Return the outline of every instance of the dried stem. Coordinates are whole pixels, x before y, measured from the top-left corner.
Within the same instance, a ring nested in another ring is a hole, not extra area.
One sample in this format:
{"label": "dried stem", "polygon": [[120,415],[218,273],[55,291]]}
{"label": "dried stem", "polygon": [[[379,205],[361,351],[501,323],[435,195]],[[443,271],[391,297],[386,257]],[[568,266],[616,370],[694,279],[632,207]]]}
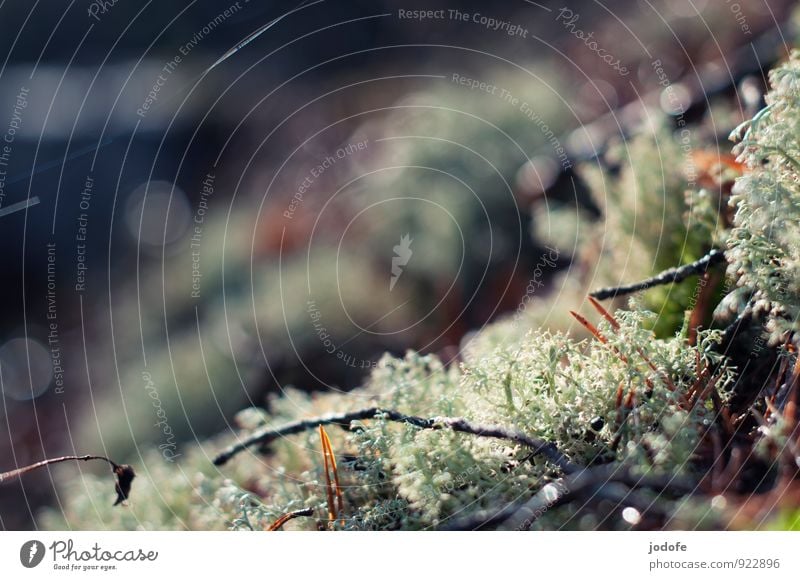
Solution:
{"label": "dried stem", "polygon": [[48,459],[20,468],[6,472],[0,473],[0,483],[2,483],[18,478],[28,473],[49,465],[70,461],[82,461],[101,460],[106,462],[110,465],[116,480],[115,489],[117,493],[116,505],[126,500],[129,495],[132,481],[136,475],[130,465],[118,464],[104,456],[85,455],[83,456],[64,456],[56,458]]}
{"label": "dried stem", "polygon": [[214,465],[221,466],[237,454],[251,446],[268,444],[275,440],[289,435],[301,433],[316,428],[321,425],[337,424],[347,426],[353,421],[369,419],[379,419],[408,424],[424,429],[449,429],[455,432],[511,441],[529,447],[536,454],[541,454],[566,473],[575,473],[581,468],[568,460],[553,443],[529,436],[521,432],[496,425],[476,425],[457,417],[441,417],[425,418],[407,415],[391,410],[381,409],[376,407],[339,414],[334,414],[288,423],[278,427],[261,430],[222,451],[214,460]]}
{"label": "dried stem", "polygon": [[274,523],[267,528],[267,531],[277,531],[281,529],[284,524],[293,519],[300,517],[309,517],[313,515],[313,510],[311,507],[282,514]]}
{"label": "dried stem", "polygon": [[713,248],[709,253],[700,259],[690,264],[666,270],[655,276],[634,284],[605,288],[593,292],[589,295],[599,300],[606,299],[637,292],[657,286],[681,281],[691,276],[704,273],[712,266],[724,262],[724,252]]}

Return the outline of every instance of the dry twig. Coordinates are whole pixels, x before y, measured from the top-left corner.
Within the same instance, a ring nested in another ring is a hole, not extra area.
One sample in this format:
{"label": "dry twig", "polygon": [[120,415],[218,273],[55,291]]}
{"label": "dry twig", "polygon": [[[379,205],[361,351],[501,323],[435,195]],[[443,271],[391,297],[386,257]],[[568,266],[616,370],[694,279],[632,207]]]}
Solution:
{"label": "dry twig", "polygon": [[334,414],[288,423],[278,427],[263,429],[257,432],[222,451],[214,460],[214,465],[221,466],[241,451],[256,445],[266,445],[277,439],[293,434],[297,434],[324,425],[337,424],[347,426],[353,421],[380,418],[390,421],[409,424],[424,429],[449,429],[455,432],[511,441],[529,447],[536,454],[542,454],[565,473],[575,473],[581,468],[573,463],[550,442],[529,436],[521,432],[494,425],[475,425],[462,418],[456,417],[441,417],[425,418],[407,415],[391,410],[386,410],[375,407],[339,414]]}
{"label": "dry twig", "polygon": [[20,477],[28,473],[49,465],[70,461],[80,461],[101,460],[106,462],[111,466],[115,479],[115,488],[117,496],[114,506],[128,499],[132,482],[135,476],[134,470],[130,465],[118,464],[106,457],[102,456],[85,455],[83,456],[64,456],[56,458],[44,460],[31,465],[6,472],[0,474],[0,484]]}
{"label": "dry twig", "polygon": [[710,267],[724,262],[724,252],[713,248],[709,253],[700,259],[690,264],[666,270],[651,278],[632,284],[600,289],[589,294],[594,298],[601,300],[637,292],[657,286],[681,281],[691,276],[705,273]]}
{"label": "dry twig", "polygon": [[313,515],[313,510],[311,507],[282,514],[274,523],[267,528],[267,531],[277,531],[281,529],[284,524],[293,519],[300,517],[309,517]]}

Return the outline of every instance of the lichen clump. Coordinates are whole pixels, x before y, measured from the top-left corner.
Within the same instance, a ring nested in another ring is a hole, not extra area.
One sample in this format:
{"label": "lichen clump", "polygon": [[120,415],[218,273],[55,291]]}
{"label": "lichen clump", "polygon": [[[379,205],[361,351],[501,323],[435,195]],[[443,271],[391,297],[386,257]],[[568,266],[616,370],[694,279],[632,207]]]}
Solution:
{"label": "lichen clump", "polygon": [[737,208],[728,253],[729,273],[736,278],[744,298],[750,302],[755,311],[767,312],[767,326],[772,343],[781,343],[792,333],[799,331],[800,305],[800,112],[800,53],[794,51],[789,62],[773,70],[770,75],[772,90],[767,96],[767,106],[751,120],[737,128],[731,137],[739,140],[735,150],[747,168],[747,173],[736,182],[731,201]]}
{"label": "lichen clump", "polygon": [[[683,395],[694,384],[697,364],[723,369],[717,383],[722,388],[731,377],[712,348],[719,333],[705,331],[697,347],[687,347],[683,339],[658,340],[642,326],[641,311],[619,312],[617,329],[605,319],[597,328],[607,342],[573,340],[564,334],[531,331],[521,343],[502,347],[483,344],[479,336],[467,348],[463,366],[445,368],[437,357],[410,353],[402,359],[385,356],[365,386],[348,394],[310,397],[294,390],[274,401],[272,417],[254,409],[242,414],[240,423],[248,432],[289,417],[309,416],[373,405],[423,417],[461,417],[476,424],[500,425],[552,441],[569,460],[584,466],[617,463],[641,476],[693,474],[703,427],[714,412],[702,402],[688,405]],[[379,418],[328,428],[338,460],[345,500],[344,525],[337,521],[332,527],[347,529],[428,529],[444,527],[470,513],[505,506],[534,494],[563,474],[549,460],[514,442],[437,429],[428,430]],[[268,458],[244,452],[219,471],[199,466],[209,461],[196,449],[183,463],[183,477],[166,477],[162,466],[141,477],[149,480],[137,489],[127,515],[121,519],[102,502],[71,502],[70,508],[81,512],[80,525],[90,528],[123,527],[169,528],[184,527],[264,529],[287,511],[312,506],[317,518],[297,519],[286,527],[316,529],[328,513],[318,437],[312,429],[305,434],[273,442]],[[567,508],[545,512],[534,527],[578,527]]]}

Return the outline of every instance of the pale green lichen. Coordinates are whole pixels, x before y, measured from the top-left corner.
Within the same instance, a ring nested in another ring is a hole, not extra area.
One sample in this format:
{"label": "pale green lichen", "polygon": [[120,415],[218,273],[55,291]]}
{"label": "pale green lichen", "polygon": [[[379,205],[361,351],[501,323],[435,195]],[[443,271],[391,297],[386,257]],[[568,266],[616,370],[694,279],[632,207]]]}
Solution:
{"label": "pale green lichen", "polygon": [[[583,465],[614,460],[637,469],[641,474],[692,474],[701,428],[710,413],[702,404],[687,410],[678,397],[691,385],[699,356],[704,365],[722,362],[711,347],[718,338],[715,332],[704,333],[698,347],[688,347],[680,337],[661,341],[642,326],[642,314],[637,310],[619,313],[620,330],[616,331],[605,321],[598,326],[609,342],[576,341],[563,334],[532,332],[518,346],[483,350],[479,338],[470,345],[462,367],[446,369],[436,357],[409,353],[404,359],[384,358],[365,386],[345,396],[334,394],[310,397],[294,391],[274,402],[274,417],[305,416],[374,404],[422,417],[459,416],[477,424],[501,425],[554,442],[571,461]],[[506,504],[534,493],[559,476],[561,472],[542,457],[530,458],[530,449],[506,441],[441,430],[424,430],[410,425],[393,423],[379,417],[354,423],[347,430],[329,427],[345,492],[345,529],[425,529],[439,527],[462,515]],[[138,482],[129,509],[114,510],[97,500],[107,483],[89,477],[73,482],[66,513],[69,525],[90,528],[137,529],[201,528],[264,529],[284,512],[312,506],[317,518],[295,520],[290,526],[314,530],[327,513],[318,437],[312,432],[275,441],[267,457],[244,453],[219,471],[208,466],[213,444],[194,449],[179,465],[183,478],[170,473],[162,459],[147,457],[146,464],[153,467]],[[615,394],[619,386],[638,392],[633,409],[619,430],[616,424]],[[268,417],[250,409],[238,421],[247,430],[258,428]],[[537,525],[557,525],[560,512],[554,509]],[[726,369],[718,385],[723,389],[731,374]],[[58,527],[52,511],[45,521],[52,527]],[[79,492],[86,483],[90,493]]]}
{"label": "pale green lichen", "polygon": [[766,312],[768,329],[772,343],[780,343],[800,328],[800,208],[800,93],[800,54],[795,52],[787,63],[772,71],[770,75],[772,89],[766,97],[767,106],[751,120],[736,130],[732,136],[740,139],[735,150],[747,167],[747,173],[736,182],[731,202],[737,208],[727,254],[730,263],[729,272],[746,293],[757,312]]}

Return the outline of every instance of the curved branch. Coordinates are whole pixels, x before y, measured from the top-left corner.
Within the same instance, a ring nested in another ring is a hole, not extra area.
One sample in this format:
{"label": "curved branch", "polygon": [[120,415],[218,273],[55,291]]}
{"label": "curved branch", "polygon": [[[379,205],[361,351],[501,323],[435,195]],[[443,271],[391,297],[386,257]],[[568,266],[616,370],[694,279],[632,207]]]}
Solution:
{"label": "curved branch", "polygon": [[340,414],[334,414],[288,423],[278,427],[263,429],[227,448],[217,455],[214,460],[214,465],[221,466],[237,454],[251,446],[268,444],[276,439],[310,430],[322,425],[337,424],[347,427],[352,421],[379,418],[390,421],[409,424],[424,429],[448,429],[456,432],[511,441],[531,448],[534,453],[543,455],[565,473],[574,473],[580,470],[579,466],[571,462],[553,443],[529,436],[521,432],[500,426],[472,424],[462,417],[438,417],[426,418],[408,415],[394,411],[374,407]]}
{"label": "curved branch", "polygon": [[82,461],[101,460],[106,462],[110,465],[115,478],[115,489],[117,493],[116,505],[128,499],[130,492],[132,482],[135,476],[134,470],[131,466],[123,464],[118,464],[104,456],[96,456],[92,455],[76,456],[64,456],[50,459],[46,459],[30,465],[9,471],[0,473],[0,483],[2,483],[18,478],[28,473],[43,467],[63,462],[72,461]]}

